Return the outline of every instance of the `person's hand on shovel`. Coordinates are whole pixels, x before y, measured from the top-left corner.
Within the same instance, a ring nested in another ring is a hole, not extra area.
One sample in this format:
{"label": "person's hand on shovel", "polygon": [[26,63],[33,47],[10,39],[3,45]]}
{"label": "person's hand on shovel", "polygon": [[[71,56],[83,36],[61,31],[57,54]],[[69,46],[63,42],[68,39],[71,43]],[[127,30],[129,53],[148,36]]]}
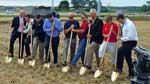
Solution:
{"label": "person's hand on shovel", "polygon": [[55,30],[55,28],[53,27],[51,27],[51,32],[54,32]]}
{"label": "person's hand on shovel", "polygon": [[21,30],[20,30],[23,34],[24,28],[24,23],[21,23],[20,27],[21,25]]}
{"label": "person's hand on shovel", "polygon": [[72,31],[73,28],[74,30],[74,25],[72,24],[69,29]]}
{"label": "person's hand on shovel", "polygon": [[118,41],[122,39],[121,38],[120,36],[117,36],[117,39]]}
{"label": "person's hand on shovel", "polygon": [[87,38],[89,39],[93,36],[91,34],[87,34]]}
{"label": "person's hand on shovel", "polygon": [[51,32],[53,32],[55,31],[55,22],[52,23]]}

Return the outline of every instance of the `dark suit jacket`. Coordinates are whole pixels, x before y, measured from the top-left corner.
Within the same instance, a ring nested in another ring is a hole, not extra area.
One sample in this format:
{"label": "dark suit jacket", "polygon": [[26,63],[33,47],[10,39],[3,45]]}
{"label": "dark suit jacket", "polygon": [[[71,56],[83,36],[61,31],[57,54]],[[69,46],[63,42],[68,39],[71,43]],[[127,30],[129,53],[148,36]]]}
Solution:
{"label": "dark suit jacket", "polygon": [[103,41],[102,31],[103,27],[103,22],[100,18],[99,20],[98,17],[97,17],[94,22],[91,26],[91,29],[90,34],[92,35],[91,42],[95,42],[101,44]]}
{"label": "dark suit jacket", "polygon": [[[12,21],[11,28],[14,28],[13,31],[19,30],[18,29],[20,25],[19,16],[16,17],[14,17]],[[25,20],[23,21],[25,22]],[[26,23],[24,23],[24,24],[25,24]]]}
{"label": "dark suit jacket", "polygon": [[13,18],[11,28],[14,28],[13,31],[18,30],[20,24],[19,17],[18,15],[17,17],[15,17]]}

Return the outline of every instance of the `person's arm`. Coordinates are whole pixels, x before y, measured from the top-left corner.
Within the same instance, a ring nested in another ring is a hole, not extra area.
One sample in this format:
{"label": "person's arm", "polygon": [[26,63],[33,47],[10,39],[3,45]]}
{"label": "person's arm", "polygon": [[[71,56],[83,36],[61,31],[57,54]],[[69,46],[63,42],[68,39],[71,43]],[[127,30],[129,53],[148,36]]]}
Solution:
{"label": "person's arm", "polygon": [[117,24],[114,24],[113,27],[112,33],[116,36],[118,36],[118,35],[119,31],[118,33],[119,28]]}
{"label": "person's arm", "polygon": [[32,30],[31,29],[33,21],[33,20],[31,19],[28,25],[27,29],[24,30],[23,33],[27,33]]}
{"label": "person's arm", "polygon": [[64,34],[66,34],[72,30],[73,25],[69,27],[67,21],[64,26]]}
{"label": "person's arm", "polygon": [[137,31],[134,31],[135,26],[133,25],[126,25],[125,27],[127,28],[123,28],[123,32],[121,33],[123,33],[123,37],[121,39],[122,41],[126,41],[132,39],[133,38],[135,37],[133,37],[136,32]]}
{"label": "person's arm", "polygon": [[72,31],[78,33],[82,33],[86,32],[86,31],[88,28],[88,23],[84,23],[81,25],[82,29],[72,29]]}
{"label": "person's arm", "polygon": [[59,31],[62,32],[63,30],[62,24],[60,20],[56,20],[55,24],[55,28]]}
{"label": "person's arm", "polygon": [[33,31],[35,29],[37,29],[37,25],[35,24],[37,24],[35,20],[34,21],[32,27]]}
{"label": "person's arm", "polygon": [[72,30],[72,27],[68,27],[70,28],[64,30],[65,35],[66,34]]}
{"label": "person's arm", "polygon": [[99,21],[98,24],[97,28],[98,26],[97,31],[98,32],[94,32],[92,35],[92,37],[96,37],[100,35],[102,33],[103,25],[103,21],[102,20],[97,20]]}
{"label": "person's arm", "polygon": [[15,21],[16,17],[14,17],[11,22],[11,28],[14,28],[15,24]]}
{"label": "person's arm", "polygon": [[46,18],[44,21],[43,28],[44,32],[50,32],[50,28],[47,27],[47,24],[48,20]]}
{"label": "person's arm", "polygon": [[105,28],[107,28],[106,24],[103,25],[102,33],[103,37],[107,38],[108,37],[108,33],[106,33]]}
{"label": "person's arm", "polygon": [[72,29],[73,32],[80,33],[84,33],[86,31],[83,29]]}

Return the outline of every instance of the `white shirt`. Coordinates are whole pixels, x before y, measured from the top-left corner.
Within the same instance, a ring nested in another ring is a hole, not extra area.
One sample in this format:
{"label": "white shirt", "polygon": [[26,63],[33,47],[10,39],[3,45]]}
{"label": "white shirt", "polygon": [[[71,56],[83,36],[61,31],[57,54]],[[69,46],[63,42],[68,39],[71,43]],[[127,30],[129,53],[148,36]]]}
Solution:
{"label": "white shirt", "polygon": [[30,20],[30,21],[26,23],[26,29],[22,32],[27,33],[31,33],[32,26],[33,22],[33,19]]}
{"label": "white shirt", "polygon": [[132,21],[127,18],[126,19],[124,24],[121,25],[123,25],[122,30],[122,36],[121,40],[125,42],[128,41],[138,41],[138,36],[135,25],[134,25]]}
{"label": "white shirt", "polygon": [[24,18],[19,16],[19,23],[20,21],[18,31],[21,32],[22,28],[23,30]]}

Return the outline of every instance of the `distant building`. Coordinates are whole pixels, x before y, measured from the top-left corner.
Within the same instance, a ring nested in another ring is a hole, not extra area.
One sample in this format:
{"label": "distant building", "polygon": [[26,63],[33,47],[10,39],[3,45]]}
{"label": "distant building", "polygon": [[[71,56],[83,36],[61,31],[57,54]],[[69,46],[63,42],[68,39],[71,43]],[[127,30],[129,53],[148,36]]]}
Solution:
{"label": "distant building", "polygon": [[15,13],[14,10],[16,10],[12,7],[4,7],[4,10],[5,14],[14,14]]}
{"label": "distant building", "polygon": [[46,15],[52,13],[54,11],[50,8],[52,7],[47,7],[41,6],[39,7],[33,8],[32,13],[33,16],[40,15],[44,17],[46,17]]}
{"label": "distant building", "polygon": [[6,9],[5,14],[14,14],[15,12],[11,10],[7,10]]}

